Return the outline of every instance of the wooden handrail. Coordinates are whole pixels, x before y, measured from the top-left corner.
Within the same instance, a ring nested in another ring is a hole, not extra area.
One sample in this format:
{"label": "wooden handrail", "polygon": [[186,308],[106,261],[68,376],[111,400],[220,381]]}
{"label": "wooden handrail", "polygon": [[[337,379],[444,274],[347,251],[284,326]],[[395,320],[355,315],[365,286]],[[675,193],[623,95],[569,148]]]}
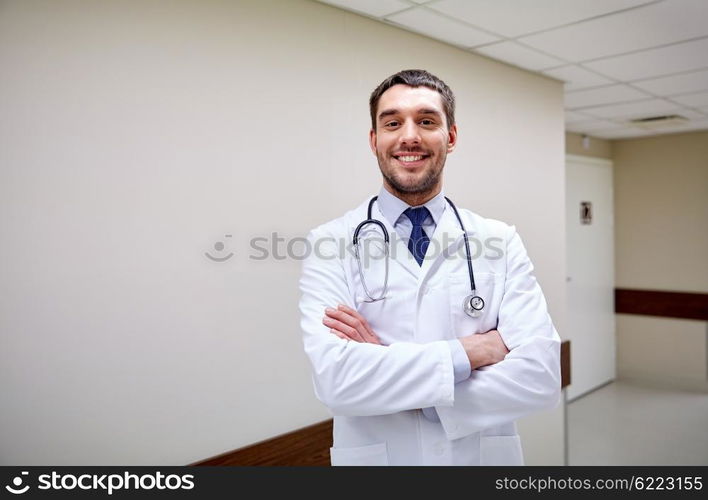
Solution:
{"label": "wooden handrail", "polygon": [[708,321],[708,293],[686,292],[616,288],[615,293],[615,312],[617,313],[654,316]]}

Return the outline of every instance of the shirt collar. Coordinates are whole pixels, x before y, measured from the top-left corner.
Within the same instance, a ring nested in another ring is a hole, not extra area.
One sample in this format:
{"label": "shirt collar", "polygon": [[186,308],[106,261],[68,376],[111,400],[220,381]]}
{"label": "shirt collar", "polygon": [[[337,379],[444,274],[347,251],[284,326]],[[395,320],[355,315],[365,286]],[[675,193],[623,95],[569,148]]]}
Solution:
{"label": "shirt collar", "polygon": [[[392,194],[382,186],[379,193],[377,201],[381,212],[391,225],[395,227],[404,211],[410,207],[407,203]],[[445,209],[446,203],[443,190],[423,205],[428,208],[433,219],[433,223],[437,225]]]}

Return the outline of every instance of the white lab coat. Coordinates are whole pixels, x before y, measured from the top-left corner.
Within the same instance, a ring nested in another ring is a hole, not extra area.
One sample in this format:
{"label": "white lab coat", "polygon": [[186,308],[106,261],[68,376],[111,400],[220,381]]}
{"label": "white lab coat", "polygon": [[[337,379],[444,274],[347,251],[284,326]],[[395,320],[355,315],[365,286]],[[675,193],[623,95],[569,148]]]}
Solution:
{"label": "white lab coat", "polygon": [[[316,396],[334,413],[334,445],[331,450],[331,465],[523,465],[523,455],[514,420],[536,411],[557,406],[560,393],[560,339],[547,312],[545,300],[533,273],[533,267],[515,227],[459,209],[469,235],[477,290],[486,303],[483,316],[474,319],[463,313],[462,304],[470,289],[462,232],[452,209],[447,205],[433,235],[423,266],[418,266],[400,237],[392,244],[387,299],[372,303],[362,302],[365,296],[354,257],[342,247],[351,244],[354,228],[366,218],[368,199],[356,209],[313,230],[308,237],[313,251],[304,261],[300,284],[301,294],[300,306],[304,348],[311,362]],[[475,370],[466,381],[455,384],[449,340],[497,328],[510,352],[502,362]],[[340,302],[360,311],[385,346],[338,339],[322,322],[325,307],[336,307]],[[383,281],[382,261],[377,261],[364,277],[373,296],[379,295]],[[435,406],[441,422],[427,420],[420,409]],[[392,237],[395,231],[374,203],[373,217],[384,223]],[[359,238],[382,237],[375,225],[367,225]],[[434,251],[445,243],[453,258]],[[372,243],[370,250],[375,253],[380,246]]]}

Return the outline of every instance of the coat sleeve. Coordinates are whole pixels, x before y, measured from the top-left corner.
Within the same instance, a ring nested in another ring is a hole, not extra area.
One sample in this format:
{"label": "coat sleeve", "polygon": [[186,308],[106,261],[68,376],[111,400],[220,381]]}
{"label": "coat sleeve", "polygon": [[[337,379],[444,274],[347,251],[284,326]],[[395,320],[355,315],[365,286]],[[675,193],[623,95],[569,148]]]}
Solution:
{"label": "coat sleeve", "polygon": [[456,385],[453,406],[436,408],[448,439],[457,439],[489,427],[509,422],[539,410],[555,407],[559,401],[561,383],[560,376],[560,339],[551,321],[542,291],[533,273],[533,266],[515,227],[511,226],[506,241],[506,259],[507,269],[503,296],[498,314],[498,331],[510,351],[502,362],[472,371],[470,378]]}
{"label": "coat sleeve", "polygon": [[325,307],[336,307],[339,303],[355,308],[343,263],[342,243],[329,233],[319,228],[308,234],[308,256],[304,259],[300,283],[301,298],[299,302],[304,349],[311,363],[315,394],[335,415],[356,416],[383,415],[401,411],[432,406],[451,406],[453,401],[454,377],[451,352],[447,340],[423,344],[403,342],[385,346],[343,340],[333,334],[322,322]]}

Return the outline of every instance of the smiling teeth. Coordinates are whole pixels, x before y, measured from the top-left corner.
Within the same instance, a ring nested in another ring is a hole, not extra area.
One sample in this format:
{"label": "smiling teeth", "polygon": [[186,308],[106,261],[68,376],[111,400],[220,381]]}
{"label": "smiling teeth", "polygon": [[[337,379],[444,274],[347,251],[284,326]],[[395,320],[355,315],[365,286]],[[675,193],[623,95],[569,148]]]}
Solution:
{"label": "smiling teeth", "polygon": [[424,157],[420,156],[400,156],[399,159],[406,162],[412,162],[421,160]]}

